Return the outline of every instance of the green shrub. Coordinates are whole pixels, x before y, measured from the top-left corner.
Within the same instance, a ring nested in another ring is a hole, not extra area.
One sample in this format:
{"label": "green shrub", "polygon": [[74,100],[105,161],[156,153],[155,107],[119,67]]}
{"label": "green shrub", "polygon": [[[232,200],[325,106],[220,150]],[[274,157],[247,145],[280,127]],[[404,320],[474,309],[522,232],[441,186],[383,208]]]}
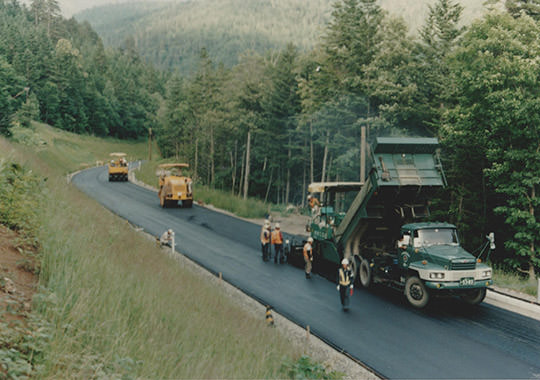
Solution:
{"label": "green shrub", "polygon": [[342,379],[345,374],[334,371],[329,371],[319,363],[314,362],[307,356],[303,355],[296,361],[285,360],[282,369],[284,376],[290,379],[300,380],[307,379],[320,379],[327,380]]}
{"label": "green shrub", "polygon": [[10,162],[4,160],[0,160],[0,222],[12,229],[20,232],[27,237],[34,236],[38,227],[38,214],[40,203],[43,202],[44,192],[43,180],[37,176],[30,170],[18,164]]}

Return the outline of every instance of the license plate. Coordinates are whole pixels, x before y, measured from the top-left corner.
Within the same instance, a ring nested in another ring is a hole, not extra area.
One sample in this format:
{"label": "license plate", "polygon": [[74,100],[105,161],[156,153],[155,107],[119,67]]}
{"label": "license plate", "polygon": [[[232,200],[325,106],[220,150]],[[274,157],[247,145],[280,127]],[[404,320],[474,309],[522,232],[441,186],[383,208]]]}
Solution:
{"label": "license plate", "polygon": [[473,279],[475,278],[461,278],[460,282],[460,286],[467,286],[474,285],[475,280]]}

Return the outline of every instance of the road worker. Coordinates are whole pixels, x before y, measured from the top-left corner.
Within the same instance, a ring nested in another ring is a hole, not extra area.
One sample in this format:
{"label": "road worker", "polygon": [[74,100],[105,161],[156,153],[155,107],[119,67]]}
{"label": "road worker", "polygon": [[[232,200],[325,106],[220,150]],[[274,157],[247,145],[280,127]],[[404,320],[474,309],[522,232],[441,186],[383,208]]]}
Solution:
{"label": "road worker", "polygon": [[408,235],[402,234],[396,244],[398,248],[398,249],[405,250],[409,244],[410,240],[410,235]]}
{"label": "road worker", "polygon": [[277,263],[283,263],[284,259],[283,254],[283,237],[282,232],[281,232],[279,223],[276,223],[274,230],[271,235],[271,243],[274,247],[274,262]]}
{"label": "road worker", "polygon": [[311,214],[313,216],[314,216],[318,215],[320,206],[320,204],[319,200],[315,197],[311,195],[308,195],[307,200],[308,198],[308,204],[310,208]]}
{"label": "road worker", "polygon": [[352,272],[349,265],[349,260],[345,257],[341,262],[341,266],[338,271],[339,279],[338,289],[340,293],[340,298],[343,309],[346,312],[349,308],[350,296],[354,287],[353,282]]}
{"label": "road worker", "polygon": [[270,250],[270,241],[271,237],[270,226],[270,222],[266,220],[262,227],[260,235],[262,254],[263,261],[267,261],[269,260]]}
{"label": "road worker", "polygon": [[313,238],[309,237],[305,245],[304,244],[303,252],[305,263],[305,274],[307,279],[311,279],[311,274],[313,258],[313,247],[312,249]]}
{"label": "road worker", "polygon": [[172,247],[172,243],[174,235],[174,233],[172,229],[169,229],[163,233],[160,238],[160,246],[167,246]]}

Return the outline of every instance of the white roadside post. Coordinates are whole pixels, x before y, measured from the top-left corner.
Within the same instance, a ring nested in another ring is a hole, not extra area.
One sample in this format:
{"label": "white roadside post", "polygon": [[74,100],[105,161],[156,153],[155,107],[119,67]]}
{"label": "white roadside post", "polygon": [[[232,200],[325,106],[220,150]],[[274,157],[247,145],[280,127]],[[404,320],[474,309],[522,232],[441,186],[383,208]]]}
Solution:
{"label": "white roadside post", "polygon": [[175,233],[173,230],[172,234],[171,245],[171,253],[174,254],[175,252]]}

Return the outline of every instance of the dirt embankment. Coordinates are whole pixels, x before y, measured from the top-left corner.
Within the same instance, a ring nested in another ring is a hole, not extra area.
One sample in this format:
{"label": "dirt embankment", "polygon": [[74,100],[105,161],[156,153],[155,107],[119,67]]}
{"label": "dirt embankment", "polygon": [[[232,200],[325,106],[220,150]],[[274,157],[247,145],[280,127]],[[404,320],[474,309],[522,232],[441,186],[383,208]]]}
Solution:
{"label": "dirt embankment", "polygon": [[31,311],[31,305],[32,297],[36,291],[38,280],[37,272],[38,266],[35,256],[35,248],[22,244],[22,240],[17,233],[0,224],[0,321],[4,322],[23,321],[28,313]]}

